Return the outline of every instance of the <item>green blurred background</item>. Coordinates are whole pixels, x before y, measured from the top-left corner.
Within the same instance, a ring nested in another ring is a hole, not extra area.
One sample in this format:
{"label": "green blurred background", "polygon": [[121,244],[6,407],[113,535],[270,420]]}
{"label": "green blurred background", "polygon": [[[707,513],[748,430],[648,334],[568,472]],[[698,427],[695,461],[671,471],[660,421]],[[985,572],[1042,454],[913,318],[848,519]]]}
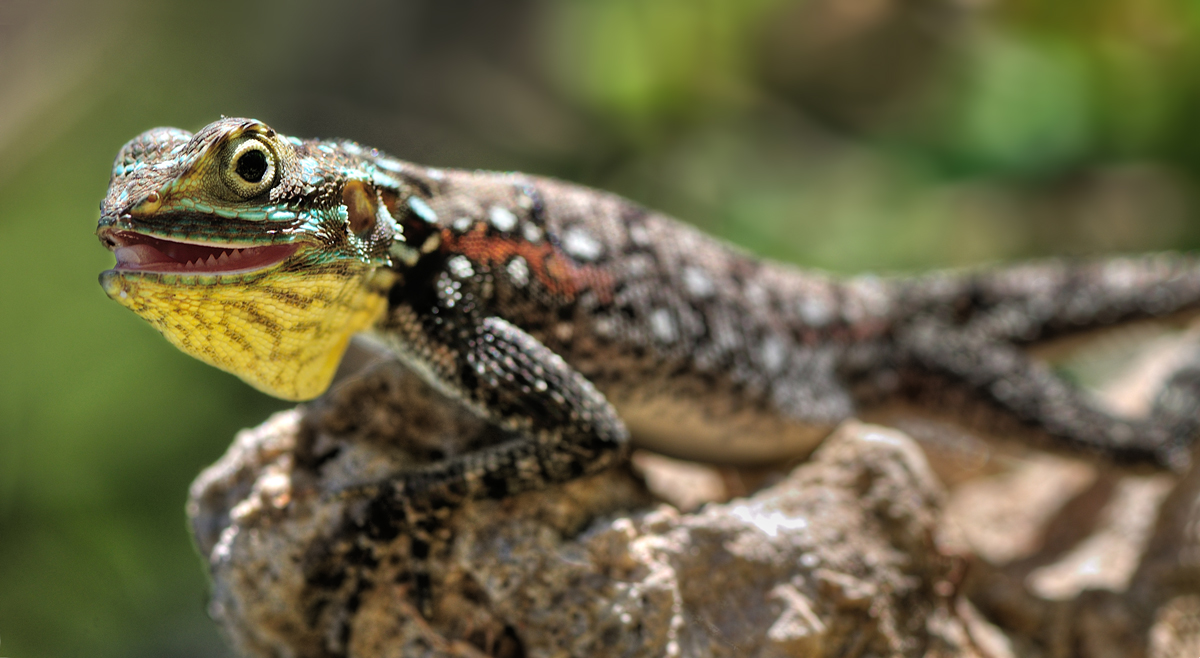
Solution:
{"label": "green blurred background", "polygon": [[1200,4],[1190,0],[685,0],[405,2],[203,2],[0,0],[0,395],[0,654],[9,658],[230,655],[205,614],[205,576],[182,516],[187,487],[196,472],[219,456],[235,432],[285,405],[177,352],[134,315],[106,299],[95,279],[113,260],[91,235],[112,159],[122,142],[157,124],[196,129],[223,114],[254,116],[291,135],[351,137],[410,160],[441,166],[511,169],[554,175],[620,192],[771,257],[839,271],[897,271],[1061,253],[1084,254],[1200,246]]}

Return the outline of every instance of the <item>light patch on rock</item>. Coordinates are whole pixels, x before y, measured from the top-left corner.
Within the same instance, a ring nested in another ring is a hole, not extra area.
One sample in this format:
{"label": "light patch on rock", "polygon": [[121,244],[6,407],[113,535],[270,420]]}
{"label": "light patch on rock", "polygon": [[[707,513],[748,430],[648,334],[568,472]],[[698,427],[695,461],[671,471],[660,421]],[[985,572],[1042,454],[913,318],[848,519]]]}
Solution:
{"label": "light patch on rock", "polygon": [[[777,600],[783,605],[783,612],[767,631],[767,637],[773,642],[790,648],[794,647],[798,649],[804,647],[806,642],[818,643],[827,633],[827,627],[814,610],[813,602],[791,583],[781,583],[771,591],[769,597]],[[804,654],[812,654],[810,650]]]}
{"label": "light patch on rock", "polygon": [[753,525],[771,537],[776,537],[781,530],[788,531],[802,530],[808,527],[808,521],[803,517],[786,515],[774,510],[769,511],[752,507],[748,505],[739,505],[730,510],[731,516]]}

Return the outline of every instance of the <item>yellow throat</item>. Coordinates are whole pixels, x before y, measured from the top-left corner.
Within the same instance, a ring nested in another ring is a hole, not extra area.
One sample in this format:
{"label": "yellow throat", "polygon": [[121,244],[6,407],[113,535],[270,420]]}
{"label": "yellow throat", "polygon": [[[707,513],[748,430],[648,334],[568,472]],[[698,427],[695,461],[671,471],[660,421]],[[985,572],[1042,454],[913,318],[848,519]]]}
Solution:
{"label": "yellow throat", "polygon": [[127,276],[117,270],[104,273],[101,282],[108,295],[152,324],[175,346],[198,359],[237,376],[263,392],[289,400],[308,400],[325,392],[352,335],[372,325],[387,310],[386,287],[392,275],[385,271],[368,271],[352,277],[335,271],[293,277],[269,272],[240,280],[182,283],[174,276]]}

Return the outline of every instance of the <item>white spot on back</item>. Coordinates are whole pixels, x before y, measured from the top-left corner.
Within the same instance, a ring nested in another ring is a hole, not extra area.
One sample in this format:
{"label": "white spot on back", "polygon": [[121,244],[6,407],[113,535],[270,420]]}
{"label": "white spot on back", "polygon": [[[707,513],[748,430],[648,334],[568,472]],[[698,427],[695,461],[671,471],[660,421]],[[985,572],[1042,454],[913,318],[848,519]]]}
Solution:
{"label": "white spot on back", "polygon": [[673,342],[677,336],[677,330],[676,325],[668,309],[657,309],[651,315],[649,319],[650,327],[655,336],[664,342]]}
{"label": "white spot on back", "polygon": [[634,278],[641,278],[652,272],[654,268],[654,262],[648,255],[635,253],[625,259],[624,265],[627,275]]}
{"label": "white spot on back", "polygon": [[615,336],[617,325],[615,321],[608,317],[596,317],[594,321],[593,329],[597,335],[608,338]]}
{"label": "white spot on back", "polygon": [[473,222],[472,218],[466,217],[458,217],[452,224],[453,229],[458,232],[464,232],[469,229]]}
{"label": "white spot on back", "polygon": [[586,230],[578,227],[572,227],[563,234],[563,248],[569,254],[581,260],[592,261],[600,256],[603,248],[601,243]]}
{"label": "white spot on back", "polygon": [[495,228],[503,232],[507,232],[515,228],[518,221],[516,216],[509,210],[501,206],[492,206],[489,210],[489,220]]}
{"label": "white spot on back", "polygon": [[683,271],[683,283],[688,292],[695,297],[700,298],[707,298],[713,295],[715,291],[715,287],[711,279],[707,273],[698,267],[686,267]]}
{"label": "white spot on back", "polygon": [[766,307],[770,302],[769,296],[766,290],[761,286],[754,283],[750,283],[744,288],[743,293],[745,299],[754,306],[759,307]]}
{"label": "white spot on back", "polygon": [[444,173],[442,170],[434,168],[430,168],[426,170],[426,173],[431,179],[440,181],[440,180],[444,179]]}
{"label": "white spot on back", "polygon": [[522,230],[525,240],[531,243],[536,243],[540,241],[542,237],[542,231],[538,226],[532,223],[525,223]]}
{"label": "white spot on back", "polygon": [[865,275],[848,281],[845,286],[845,299],[842,313],[846,320],[852,323],[886,316],[890,311],[890,301],[883,283],[877,276]]}
{"label": "white spot on back", "polygon": [[637,225],[639,226],[634,226],[629,229],[629,238],[637,245],[643,247],[650,245],[651,241],[648,231],[643,226]]}
{"label": "white spot on back", "polygon": [[798,303],[798,311],[801,318],[804,322],[811,326],[818,327],[826,325],[833,319],[834,311],[832,306],[827,300],[813,296],[809,296],[800,299]]}
{"label": "white spot on back", "polygon": [[764,369],[770,374],[776,374],[781,371],[785,363],[787,355],[787,344],[782,338],[776,335],[769,335],[764,340],[760,349],[760,356]]}
{"label": "white spot on back", "polygon": [[518,256],[510,260],[506,268],[509,275],[514,284],[523,288],[529,282],[529,271],[527,263],[523,257]]}
{"label": "white spot on back", "polygon": [[462,299],[461,286],[461,282],[454,280],[442,273],[438,278],[436,284],[436,288],[440,301],[448,308],[452,308]]}
{"label": "white spot on back", "polygon": [[471,262],[467,257],[460,255],[456,255],[447,260],[447,266],[451,273],[458,278],[465,279],[472,277],[475,273]]}

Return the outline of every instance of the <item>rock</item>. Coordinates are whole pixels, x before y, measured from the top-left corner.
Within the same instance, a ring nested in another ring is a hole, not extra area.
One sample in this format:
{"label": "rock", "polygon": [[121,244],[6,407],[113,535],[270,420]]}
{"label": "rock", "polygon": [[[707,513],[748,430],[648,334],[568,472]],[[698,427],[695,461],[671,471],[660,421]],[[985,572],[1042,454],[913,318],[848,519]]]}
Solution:
{"label": "rock", "polygon": [[[382,363],[307,407],[279,414],[261,426],[241,433],[226,455],[198,478],[192,489],[188,515],[213,579],[211,612],[238,650],[248,656],[740,656],[1013,656],[1008,638],[986,622],[958,592],[965,562],[941,550],[935,541],[944,494],[917,446],[897,431],[855,423],[844,425],[806,462],[750,497],[704,505],[686,514],[656,498],[629,466],[501,501],[477,501],[441,519],[428,557],[414,560],[408,537],[370,538],[353,523],[363,503],[335,495],[339,487],[393,473],[425,460],[470,448],[488,432],[393,363]],[[429,618],[417,612],[427,588]]]}
{"label": "rock", "polygon": [[[347,485],[373,480],[492,441],[488,428],[389,361],[341,383],[322,398],[241,433],[226,455],[194,483],[188,513],[213,579],[211,613],[244,656],[344,657],[457,656],[914,656],[1016,658],[1200,657],[1200,466],[1183,475],[1128,476],[1079,460],[1051,457],[1029,450],[999,454],[979,442],[946,441],[926,448],[951,491],[944,491],[921,451],[901,432],[857,423],[845,423],[808,461],[788,471],[725,470],[637,452],[632,463],[585,479],[500,501],[475,501],[422,530],[436,539],[426,557],[414,559],[409,534],[373,537],[360,528],[365,502],[336,494]],[[1162,376],[1194,334],[1156,348],[1107,388],[1106,400],[1126,412],[1145,411]]]}
{"label": "rock", "polygon": [[[1200,541],[1200,505],[1200,468],[1182,475],[1121,473],[1098,464],[1030,452],[1022,458],[1010,460],[1002,470],[961,481],[950,493],[942,525],[943,545],[973,556],[964,590],[990,621],[1004,631],[1019,655],[1034,658],[1167,658],[1200,656]],[[1139,348],[1126,367],[1096,392],[1115,412],[1146,414],[1165,377],[1192,358],[1200,328],[1194,326],[1183,334],[1164,335],[1159,327],[1150,342],[1142,332],[1135,337],[1150,345]],[[1120,336],[1108,340],[1128,342]]]}

